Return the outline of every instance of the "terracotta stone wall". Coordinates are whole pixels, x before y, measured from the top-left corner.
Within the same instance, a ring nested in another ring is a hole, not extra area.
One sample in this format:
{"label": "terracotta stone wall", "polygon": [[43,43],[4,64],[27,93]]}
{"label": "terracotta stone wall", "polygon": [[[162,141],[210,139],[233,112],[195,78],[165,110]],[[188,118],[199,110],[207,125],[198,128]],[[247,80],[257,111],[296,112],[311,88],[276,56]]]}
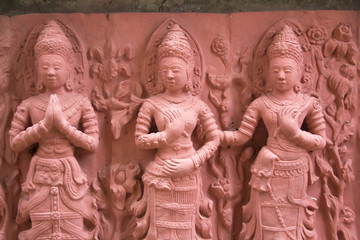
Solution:
{"label": "terracotta stone wall", "polygon": [[95,13],[118,12],[200,12],[223,13],[239,12],[258,11],[274,11],[297,10],[360,10],[360,1],[354,0],[318,0],[314,1],[310,0],[0,0],[0,13],[6,15],[13,15],[33,13],[49,13],[60,12],[64,13],[77,12]]}

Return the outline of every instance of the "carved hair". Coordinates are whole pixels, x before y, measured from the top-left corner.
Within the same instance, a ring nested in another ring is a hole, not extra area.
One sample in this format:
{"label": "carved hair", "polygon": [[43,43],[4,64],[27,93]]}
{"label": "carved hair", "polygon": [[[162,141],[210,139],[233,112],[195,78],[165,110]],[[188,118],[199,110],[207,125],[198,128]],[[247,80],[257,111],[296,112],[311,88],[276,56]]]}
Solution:
{"label": "carved hair", "polygon": [[72,46],[68,38],[64,33],[58,24],[54,21],[49,21],[40,33],[36,44],[34,48],[35,56],[37,58],[42,55],[47,54],[56,54],[62,56],[66,61],[70,61],[73,53]]}
{"label": "carved hair", "polygon": [[287,25],[285,25],[276,35],[270,46],[268,47],[267,54],[269,60],[276,57],[285,57],[294,59],[297,62],[301,65],[303,64],[303,52],[300,45],[297,37],[291,28]]}

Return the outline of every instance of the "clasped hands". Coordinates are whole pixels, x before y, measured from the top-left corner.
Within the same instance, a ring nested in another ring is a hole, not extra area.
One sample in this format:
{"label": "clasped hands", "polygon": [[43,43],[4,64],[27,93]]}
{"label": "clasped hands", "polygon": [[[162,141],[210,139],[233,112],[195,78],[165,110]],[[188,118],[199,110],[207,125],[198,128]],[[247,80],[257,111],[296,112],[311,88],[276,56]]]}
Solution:
{"label": "clasped hands", "polygon": [[54,126],[60,130],[61,129],[67,124],[67,120],[66,120],[62,111],[60,102],[56,94],[51,94],[49,100],[43,121],[43,123],[47,129],[51,129]]}

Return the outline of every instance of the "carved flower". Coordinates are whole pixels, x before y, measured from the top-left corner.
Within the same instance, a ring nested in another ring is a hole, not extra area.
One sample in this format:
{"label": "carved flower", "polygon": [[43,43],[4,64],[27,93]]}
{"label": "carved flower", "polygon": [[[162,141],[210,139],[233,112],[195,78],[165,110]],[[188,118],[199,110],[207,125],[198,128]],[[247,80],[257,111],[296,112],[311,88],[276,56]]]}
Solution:
{"label": "carved flower", "polygon": [[307,32],[307,35],[309,39],[311,44],[316,45],[321,45],[325,43],[327,36],[327,34],[325,28],[321,26],[311,26]]}
{"label": "carved flower", "polygon": [[58,187],[51,187],[50,193],[53,195],[57,195],[59,192]]}
{"label": "carved flower", "polygon": [[221,178],[211,184],[210,189],[210,190],[214,196],[218,199],[228,199],[230,196],[230,186],[229,179],[223,178]]}
{"label": "carved flower", "polygon": [[345,208],[341,210],[340,215],[341,220],[342,218],[343,223],[347,224],[351,224],[353,223],[355,218],[355,214],[350,208],[346,207],[343,207]]}
{"label": "carved flower", "polygon": [[56,211],[55,211],[51,213],[53,214],[51,216],[52,220],[59,220],[61,215],[60,212]]}
{"label": "carved flower", "polygon": [[325,44],[324,49],[324,56],[327,57],[333,54],[334,54],[337,60],[338,60],[342,57],[344,57],[348,60],[350,64],[355,65],[356,56],[357,52],[357,48],[353,42],[351,42],[352,36],[352,32],[350,26],[344,23],[340,23],[335,29],[333,32],[333,37],[328,40]]}
{"label": "carved flower", "polygon": [[227,44],[225,43],[223,38],[215,38],[212,43],[211,45],[211,49],[215,55],[216,54],[218,56],[224,56],[227,52]]}
{"label": "carved flower", "polygon": [[347,42],[349,42],[353,36],[352,33],[350,26],[346,24],[343,22],[341,22],[335,29],[333,33],[334,38],[340,41]]}

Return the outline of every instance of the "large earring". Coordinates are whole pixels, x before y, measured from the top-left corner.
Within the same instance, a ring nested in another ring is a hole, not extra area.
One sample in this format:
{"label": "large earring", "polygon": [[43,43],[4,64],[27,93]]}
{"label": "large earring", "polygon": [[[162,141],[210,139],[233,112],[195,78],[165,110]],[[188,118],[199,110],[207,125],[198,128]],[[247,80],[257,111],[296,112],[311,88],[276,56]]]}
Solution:
{"label": "large earring", "polygon": [[36,86],[38,92],[41,93],[45,92],[46,88],[44,84],[40,81],[39,81]]}
{"label": "large earring", "polygon": [[187,81],[184,87],[184,91],[187,92],[191,91],[193,88],[192,89],[193,83],[191,77],[190,71],[188,68],[186,73],[187,77]]}
{"label": "large earring", "polygon": [[301,88],[300,84],[296,84],[294,87],[294,91],[297,93],[300,92]]}
{"label": "large earring", "polygon": [[187,81],[187,82],[184,87],[184,91],[187,92],[191,90],[191,83],[192,85],[191,81]]}
{"label": "large earring", "polygon": [[69,92],[70,92],[74,89],[73,88],[71,80],[67,80],[64,85],[65,90]]}

